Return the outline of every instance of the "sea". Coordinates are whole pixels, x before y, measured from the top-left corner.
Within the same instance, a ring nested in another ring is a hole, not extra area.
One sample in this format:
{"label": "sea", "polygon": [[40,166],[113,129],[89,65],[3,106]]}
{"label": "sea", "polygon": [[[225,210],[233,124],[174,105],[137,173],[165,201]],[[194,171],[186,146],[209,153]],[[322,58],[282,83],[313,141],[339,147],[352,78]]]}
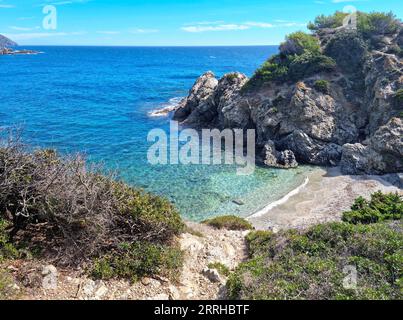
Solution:
{"label": "sea", "polygon": [[250,175],[237,175],[237,165],[186,165],[182,164],[152,165],[147,159],[147,152],[152,144],[146,140],[150,130],[161,129],[169,133],[170,116],[158,117],[152,116],[153,111],[172,106],[185,97],[196,79],[206,71],[212,71],[219,77],[229,72],[240,71],[249,76],[268,58],[279,51],[277,46],[222,47],[101,47],[27,46],[23,48],[43,52],[37,55],[0,56],[0,128],[22,127],[22,139],[29,146],[57,149],[61,154],[84,153],[89,162],[101,163],[105,171],[115,171],[118,177],[131,185],[168,198],[178,209],[185,219],[197,221],[220,215],[232,214],[247,217],[284,197],[306,181],[308,167],[286,170],[259,167]]}

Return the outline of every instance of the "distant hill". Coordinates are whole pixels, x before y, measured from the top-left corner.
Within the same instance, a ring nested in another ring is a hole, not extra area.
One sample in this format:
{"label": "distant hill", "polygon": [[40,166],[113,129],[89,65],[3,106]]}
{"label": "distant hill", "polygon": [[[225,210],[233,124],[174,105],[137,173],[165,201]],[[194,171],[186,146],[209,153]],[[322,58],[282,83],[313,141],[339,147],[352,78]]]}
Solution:
{"label": "distant hill", "polygon": [[18,44],[4,36],[0,34],[0,49],[4,49],[5,48],[18,46]]}

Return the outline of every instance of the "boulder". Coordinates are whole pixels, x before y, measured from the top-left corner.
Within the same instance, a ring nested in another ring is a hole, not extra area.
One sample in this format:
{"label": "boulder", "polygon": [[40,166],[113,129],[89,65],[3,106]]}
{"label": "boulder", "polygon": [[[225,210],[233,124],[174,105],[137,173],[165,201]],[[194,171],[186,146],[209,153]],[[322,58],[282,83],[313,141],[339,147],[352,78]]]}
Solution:
{"label": "boulder", "polygon": [[298,166],[295,156],[293,152],[289,150],[282,151],[280,152],[276,150],[275,145],[273,141],[268,141],[264,146],[262,150],[262,155],[264,164],[270,167],[281,168],[286,169],[290,168],[294,168]]}
{"label": "boulder", "polygon": [[340,163],[342,172],[346,174],[379,174],[401,172],[403,171],[403,126],[402,119],[396,118],[392,118],[386,125],[379,128],[376,132],[373,137],[368,140],[365,145],[360,143],[352,144],[347,144],[343,146],[342,158]]}

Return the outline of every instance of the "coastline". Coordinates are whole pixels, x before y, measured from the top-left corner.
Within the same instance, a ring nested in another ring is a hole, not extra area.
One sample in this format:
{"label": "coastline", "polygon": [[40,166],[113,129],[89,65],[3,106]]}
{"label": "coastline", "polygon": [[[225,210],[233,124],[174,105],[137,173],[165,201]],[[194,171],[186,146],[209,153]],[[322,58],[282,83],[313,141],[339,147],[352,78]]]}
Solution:
{"label": "coastline", "polygon": [[368,197],[373,193],[379,190],[386,193],[395,192],[403,194],[403,190],[389,182],[386,176],[367,175],[361,176],[343,175],[338,167],[334,168],[319,168],[309,173],[304,183],[277,201],[270,203],[265,207],[249,216],[247,220],[253,224],[256,229],[261,230],[270,230],[277,231],[283,229],[292,229],[290,228],[302,229],[310,226],[316,224],[334,221],[340,221],[343,212],[349,210],[355,199],[360,196]]}

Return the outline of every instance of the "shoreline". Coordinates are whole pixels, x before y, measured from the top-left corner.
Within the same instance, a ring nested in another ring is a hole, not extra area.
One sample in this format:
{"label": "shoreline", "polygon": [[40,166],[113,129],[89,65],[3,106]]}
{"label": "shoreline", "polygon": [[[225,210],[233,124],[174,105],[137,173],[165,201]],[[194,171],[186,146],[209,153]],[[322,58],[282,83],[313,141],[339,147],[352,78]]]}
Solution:
{"label": "shoreline", "polygon": [[304,183],[287,194],[278,200],[270,203],[262,209],[255,212],[246,218],[257,230],[271,230],[275,232],[284,229],[302,229],[316,224],[334,221],[340,221],[343,212],[349,210],[355,199],[360,196],[369,197],[373,192],[380,191],[387,193],[396,192],[403,195],[403,190],[390,182],[391,175],[380,176],[376,175],[367,175],[361,176],[343,175],[338,167],[332,168],[323,168],[319,167],[308,174]]}

